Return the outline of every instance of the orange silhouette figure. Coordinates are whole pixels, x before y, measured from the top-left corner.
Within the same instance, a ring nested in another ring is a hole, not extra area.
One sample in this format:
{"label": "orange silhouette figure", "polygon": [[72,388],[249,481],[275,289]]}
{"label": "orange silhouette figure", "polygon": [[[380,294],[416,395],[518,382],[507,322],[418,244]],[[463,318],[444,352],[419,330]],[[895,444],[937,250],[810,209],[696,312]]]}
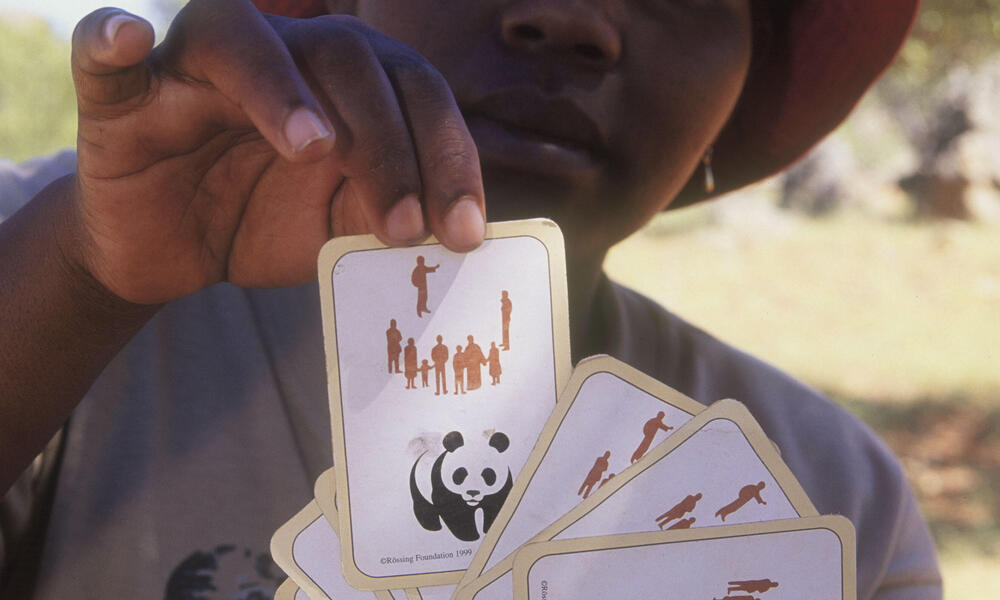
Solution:
{"label": "orange silhouette figure", "polygon": [[655,418],[650,419],[643,425],[643,438],[639,445],[631,457],[631,463],[634,463],[641,459],[649,448],[658,430],[668,431],[674,428],[661,422],[665,415],[664,411],[660,411]]}
{"label": "orange silhouette figure", "polygon": [[466,371],[466,389],[470,391],[481,387],[481,367],[487,364],[486,358],[481,349],[474,341],[473,335],[467,336],[468,343],[463,354],[463,361]]}
{"label": "orange silhouette figure", "polygon": [[432,348],[431,355],[431,359],[434,363],[436,391],[434,395],[440,395],[442,392],[447,394],[446,378],[446,370],[449,353],[447,346],[443,342],[442,336],[438,335],[436,339],[438,343]]}
{"label": "orange silhouette figure", "polygon": [[495,342],[491,342],[491,346],[487,360],[489,367],[489,373],[492,380],[490,385],[497,385],[500,381],[500,376],[502,372],[499,355],[499,348],[497,347]]}
{"label": "orange silhouette figure", "polygon": [[603,455],[597,458],[593,466],[588,473],[577,494],[582,495],[584,499],[588,497],[594,486],[601,481],[602,476],[609,466],[610,451],[606,451]]}
{"label": "orange silhouette figure", "polygon": [[725,517],[740,509],[752,499],[756,500],[758,504],[766,505],[767,503],[761,498],[760,493],[765,486],[765,482],[762,481],[757,484],[745,485],[739,492],[737,499],[718,510],[714,515],[721,518],[725,522]]}
{"label": "orange silhouette figure", "polygon": [[417,363],[417,348],[415,347],[413,338],[408,338],[406,347],[404,349],[404,375],[406,379],[406,389],[416,388],[415,379],[418,370]]}
{"label": "orange silhouette figure", "polygon": [[603,485],[607,483],[615,477],[615,473],[610,473],[607,477],[603,479],[598,487],[603,487]]}
{"label": "orange silhouette figure", "polygon": [[691,527],[696,520],[696,517],[691,517],[679,520],[671,526],[666,529],[668,530],[672,530],[687,529]]}
{"label": "orange silhouette figure", "polygon": [[703,497],[700,492],[696,494],[687,496],[681,501],[670,509],[656,518],[658,525],[661,530],[672,520],[679,519],[684,515],[692,511],[695,507],[698,501]]}
{"label": "orange silhouette figure", "polygon": [[416,310],[417,316],[422,318],[422,313],[430,313],[427,304],[428,295],[427,288],[427,274],[436,271],[440,265],[430,266],[426,266],[424,256],[418,256],[416,260],[416,265],[411,274],[411,282],[417,289],[417,299]]}
{"label": "orange silhouette figure", "polygon": [[510,350],[509,331],[510,317],[512,310],[512,303],[509,298],[507,290],[503,290],[501,297],[501,310],[502,332],[502,343],[501,348],[506,351]]}
{"label": "orange silhouette figure", "polygon": [[421,375],[421,387],[429,387],[428,378],[430,367],[428,360],[424,359],[421,363],[421,366],[417,369]]}
{"label": "orange silhouette figure", "polygon": [[779,583],[768,579],[760,579],[758,580],[752,580],[732,581],[728,582],[729,587],[727,592],[745,592],[749,594],[756,593],[764,593],[779,586]]}
{"label": "orange silhouette figure", "polygon": [[462,346],[456,346],[456,350],[452,360],[455,379],[454,392],[455,395],[466,393],[464,382],[464,375],[465,369],[464,358],[462,350]]}
{"label": "orange silhouette figure", "polygon": [[402,352],[402,334],[397,328],[395,319],[390,319],[390,328],[386,330],[388,371],[390,373],[401,373],[399,365],[399,357]]}

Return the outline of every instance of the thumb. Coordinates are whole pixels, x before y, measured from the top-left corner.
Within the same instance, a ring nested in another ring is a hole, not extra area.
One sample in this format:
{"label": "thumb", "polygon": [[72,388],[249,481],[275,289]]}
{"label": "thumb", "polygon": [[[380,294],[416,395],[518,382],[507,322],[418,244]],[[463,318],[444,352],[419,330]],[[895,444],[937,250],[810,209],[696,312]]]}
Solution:
{"label": "thumb", "polygon": [[113,116],[122,109],[116,105],[143,95],[149,89],[150,73],[144,61],[153,47],[154,35],[152,26],[145,20],[116,8],[103,8],[89,14],[77,24],[72,37],[72,73],[76,90],[80,114],[98,118]]}

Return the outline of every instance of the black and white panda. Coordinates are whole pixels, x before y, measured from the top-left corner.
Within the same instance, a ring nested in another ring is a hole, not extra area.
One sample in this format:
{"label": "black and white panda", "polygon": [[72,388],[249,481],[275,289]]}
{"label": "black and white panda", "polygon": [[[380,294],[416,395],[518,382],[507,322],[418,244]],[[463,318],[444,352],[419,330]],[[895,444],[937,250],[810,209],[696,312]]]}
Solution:
{"label": "black and white panda", "polygon": [[431,470],[431,497],[428,502],[417,485],[416,474],[417,465],[426,452],[417,458],[411,470],[410,487],[415,517],[426,530],[439,531],[443,523],[455,537],[464,541],[477,541],[480,536],[476,523],[476,511],[483,510],[483,534],[487,531],[499,512],[513,484],[512,477],[505,453],[510,443],[506,434],[500,432],[492,433],[487,446],[480,448],[471,448],[466,445],[463,436],[457,431],[453,431],[444,436],[442,443],[444,450],[436,459]]}

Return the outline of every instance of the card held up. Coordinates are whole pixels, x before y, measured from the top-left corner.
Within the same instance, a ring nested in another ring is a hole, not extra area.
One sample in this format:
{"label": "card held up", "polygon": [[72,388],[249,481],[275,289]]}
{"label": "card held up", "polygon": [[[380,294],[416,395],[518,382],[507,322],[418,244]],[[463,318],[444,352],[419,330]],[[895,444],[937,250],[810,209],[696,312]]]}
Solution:
{"label": "card held up", "polygon": [[355,587],[372,590],[457,583],[484,534],[488,532],[571,372],[565,266],[561,233],[552,221],[533,220],[488,225],[486,242],[470,253],[454,253],[432,240],[414,247],[386,248],[372,236],[333,239],[321,251],[319,265],[341,539],[345,578]]}

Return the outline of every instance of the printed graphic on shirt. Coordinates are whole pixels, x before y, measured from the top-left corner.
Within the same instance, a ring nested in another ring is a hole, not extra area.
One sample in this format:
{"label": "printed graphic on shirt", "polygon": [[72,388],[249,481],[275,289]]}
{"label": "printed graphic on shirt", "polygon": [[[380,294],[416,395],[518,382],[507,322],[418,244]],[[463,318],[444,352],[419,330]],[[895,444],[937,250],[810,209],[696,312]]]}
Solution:
{"label": "printed graphic on shirt", "polygon": [[283,578],[281,571],[272,560],[269,554],[231,545],[219,545],[213,549],[193,552],[176,567],[167,581],[164,600],[271,600]]}

